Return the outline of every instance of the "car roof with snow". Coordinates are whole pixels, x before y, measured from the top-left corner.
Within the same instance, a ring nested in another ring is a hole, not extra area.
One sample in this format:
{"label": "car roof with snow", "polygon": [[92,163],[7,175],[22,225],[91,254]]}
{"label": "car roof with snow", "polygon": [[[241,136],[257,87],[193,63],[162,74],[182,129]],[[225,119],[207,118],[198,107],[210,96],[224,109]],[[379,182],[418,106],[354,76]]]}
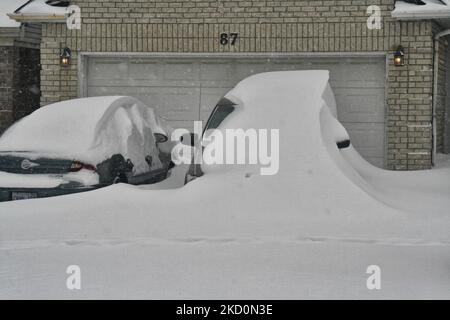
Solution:
{"label": "car roof with snow", "polygon": [[134,98],[123,96],[107,96],[76,99],[56,103],[42,107],[13,125],[0,138],[0,152],[28,152],[43,156],[68,157],[95,164],[107,158],[116,153],[127,155],[139,154],[148,151],[148,146],[143,146],[144,141],[149,145],[154,144],[153,133],[169,134],[159,118],[155,116],[153,109]]}

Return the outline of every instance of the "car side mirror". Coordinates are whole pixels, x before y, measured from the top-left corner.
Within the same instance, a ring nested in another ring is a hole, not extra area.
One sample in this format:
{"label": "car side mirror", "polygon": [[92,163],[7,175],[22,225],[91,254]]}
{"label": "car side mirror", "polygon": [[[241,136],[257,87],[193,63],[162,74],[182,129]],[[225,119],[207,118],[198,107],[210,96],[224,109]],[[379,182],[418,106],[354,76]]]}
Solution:
{"label": "car side mirror", "polygon": [[182,135],[180,139],[180,142],[184,145],[194,147],[199,139],[199,137],[197,134],[193,133],[187,133],[183,135]]}
{"label": "car side mirror", "polygon": [[160,133],[154,133],[154,138],[155,136],[156,143],[163,143],[168,141],[168,137]]}
{"label": "car side mirror", "polygon": [[342,140],[344,141],[340,141],[336,143],[339,150],[340,149],[344,149],[349,147],[351,143],[350,140]]}

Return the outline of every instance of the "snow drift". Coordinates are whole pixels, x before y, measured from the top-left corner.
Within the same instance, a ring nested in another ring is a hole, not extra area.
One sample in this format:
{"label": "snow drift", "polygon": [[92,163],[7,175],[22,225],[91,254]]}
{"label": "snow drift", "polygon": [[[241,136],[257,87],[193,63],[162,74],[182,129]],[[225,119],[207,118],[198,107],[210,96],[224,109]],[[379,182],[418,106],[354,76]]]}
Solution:
{"label": "snow drift", "polygon": [[[449,217],[441,212],[417,213],[395,208],[368,193],[374,187],[344,159],[335,143],[347,134],[335,118],[328,90],[328,71],[294,71],[258,74],[243,80],[226,96],[239,106],[220,126],[220,130],[231,128],[280,128],[280,169],[278,175],[261,177],[259,167],[248,165],[225,166],[204,166],[205,175],[180,188],[171,190],[144,190],[134,186],[117,185],[92,192],[49,199],[0,204],[0,297],[91,298],[170,298],[206,299],[243,298],[350,298],[449,297],[448,285],[442,278],[448,276]],[[58,274],[70,264],[78,264],[88,277],[79,293],[68,292]],[[383,266],[383,291],[376,293],[367,291],[365,270],[371,263]]]}

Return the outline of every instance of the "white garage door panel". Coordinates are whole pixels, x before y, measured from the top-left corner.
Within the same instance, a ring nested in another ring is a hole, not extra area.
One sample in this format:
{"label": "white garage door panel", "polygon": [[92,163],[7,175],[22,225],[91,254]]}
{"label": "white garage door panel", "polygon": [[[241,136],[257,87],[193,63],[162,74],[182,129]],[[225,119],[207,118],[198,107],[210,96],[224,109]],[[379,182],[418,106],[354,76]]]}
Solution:
{"label": "white garage door panel", "polygon": [[114,60],[110,60],[108,61],[100,61],[96,62],[92,61],[89,61],[89,73],[91,84],[98,80],[111,80],[115,79],[120,81],[125,77],[123,76],[128,76],[128,65],[129,64]]}
{"label": "white garage door panel", "polygon": [[194,119],[198,118],[198,108],[200,96],[200,88],[170,87],[110,87],[102,87],[91,87],[89,91],[89,96],[116,95],[126,95],[135,97],[152,107],[156,109],[158,114],[169,121],[191,121]]}
{"label": "white garage door panel", "polygon": [[347,126],[347,130],[349,134],[352,138],[352,143],[361,146],[358,148],[366,150],[365,154],[371,157],[375,157],[383,153],[383,142],[384,138],[378,134],[380,130],[384,130],[384,124],[372,124],[348,123]]}
{"label": "white garage door panel", "polygon": [[384,123],[384,101],[380,101],[380,97],[384,96],[384,89],[380,89],[374,88],[370,89],[366,88],[344,88],[340,89],[334,89],[336,98],[337,105],[339,106],[345,103],[347,107],[338,109],[338,118],[346,122],[354,122],[371,123],[375,122]]}
{"label": "white garage door panel", "polygon": [[194,63],[171,62],[171,63],[164,64],[164,80],[177,80],[175,81],[183,80],[187,80],[191,81],[199,80],[200,70],[199,65]]}
{"label": "white garage door panel", "polygon": [[227,87],[229,88],[202,88],[201,96],[200,113],[200,120],[202,120],[206,125],[206,122],[213,109],[217,103],[218,102],[217,97],[221,97],[225,95],[226,93],[232,89],[232,87]]}
{"label": "white garage door panel", "polygon": [[347,124],[345,126],[349,134],[353,144],[363,156],[367,159],[373,164],[379,167],[383,167],[384,163],[384,135],[380,134],[384,131],[384,124],[368,124],[366,123],[362,124],[353,123]]}
{"label": "white garage door panel", "polygon": [[233,66],[231,63],[215,62],[207,63],[209,62],[205,61],[201,65],[201,79],[203,80],[212,81],[212,84],[216,84],[221,82],[228,81],[232,78],[234,73]]}
{"label": "white garage door panel", "polygon": [[354,146],[367,160],[376,165],[382,167],[384,163],[385,128],[385,57],[357,57],[349,58],[329,57],[313,58],[309,57],[269,58],[191,58],[111,57],[89,57],[87,63],[87,79],[84,92],[86,96],[113,95],[121,94],[134,96],[157,110],[158,114],[167,119],[172,126],[192,130],[194,120],[206,121],[218,100],[241,80],[253,74],[270,71],[293,70],[330,70],[330,83],[335,93],[338,107],[338,117],[348,131]]}
{"label": "white garage door panel", "polygon": [[[236,63],[234,70],[234,80],[237,82],[253,74],[263,73],[264,72],[272,71],[274,67],[268,62],[262,63],[256,63],[248,62],[246,63]],[[280,70],[282,69],[276,68],[276,70]]]}
{"label": "white garage door panel", "polygon": [[132,62],[128,64],[128,70],[127,78],[137,80],[155,80],[159,81],[160,79],[164,79],[164,65],[154,62],[147,62],[143,63],[138,61],[136,62]]}

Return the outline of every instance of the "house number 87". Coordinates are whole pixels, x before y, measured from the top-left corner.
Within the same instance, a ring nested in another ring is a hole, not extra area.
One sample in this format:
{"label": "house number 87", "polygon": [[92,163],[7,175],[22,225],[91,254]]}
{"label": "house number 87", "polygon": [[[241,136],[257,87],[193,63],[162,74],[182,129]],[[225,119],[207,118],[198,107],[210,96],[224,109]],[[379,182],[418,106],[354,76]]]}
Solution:
{"label": "house number 87", "polygon": [[236,42],[238,37],[238,33],[222,33],[220,36],[220,44],[224,46],[228,44],[232,45],[234,46]]}

